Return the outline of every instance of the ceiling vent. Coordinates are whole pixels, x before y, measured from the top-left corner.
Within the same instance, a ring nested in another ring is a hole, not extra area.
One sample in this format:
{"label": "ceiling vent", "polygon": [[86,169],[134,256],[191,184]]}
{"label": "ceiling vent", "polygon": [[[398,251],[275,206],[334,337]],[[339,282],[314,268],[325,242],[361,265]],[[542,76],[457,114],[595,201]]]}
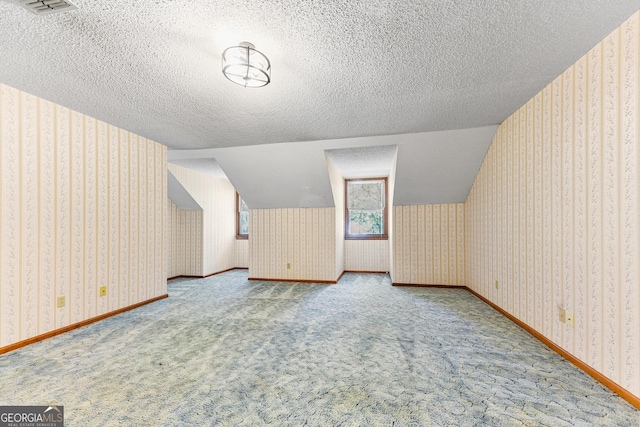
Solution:
{"label": "ceiling vent", "polygon": [[16,0],[17,3],[30,12],[36,15],[45,15],[69,11],[77,9],[77,7],[67,0]]}

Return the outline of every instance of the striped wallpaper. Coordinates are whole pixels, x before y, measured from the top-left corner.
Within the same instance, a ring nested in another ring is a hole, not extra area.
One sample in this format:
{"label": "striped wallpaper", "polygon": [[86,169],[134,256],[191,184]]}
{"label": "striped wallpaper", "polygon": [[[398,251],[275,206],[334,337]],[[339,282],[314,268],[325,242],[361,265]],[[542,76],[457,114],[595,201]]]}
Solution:
{"label": "striped wallpaper", "polygon": [[[324,281],[336,281],[336,225],[335,208],[290,208],[288,209],[251,209],[250,214],[249,264],[249,278]],[[286,268],[289,262],[290,268]]]}
{"label": "striped wallpaper", "polygon": [[443,204],[441,205],[428,205],[394,206],[393,227],[393,253],[394,267],[392,273],[393,283],[445,285],[465,286],[465,204]]}
{"label": "striped wallpaper", "polygon": [[185,210],[181,209],[169,199],[168,202],[168,227],[167,232],[169,237],[168,254],[168,278],[180,276],[202,276],[203,246],[203,210]]}
{"label": "striped wallpaper", "polygon": [[237,239],[235,243],[235,262],[234,266],[238,268],[249,268],[249,240],[245,239]]}
{"label": "striped wallpaper", "polygon": [[[375,272],[389,272],[389,240],[345,240],[345,270],[352,271]],[[344,223],[344,217],[340,220]]]}
{"label": "striped wallpaper", "polygon": [[[639,78],[640,17],[638,12],[506,120],[500,127],[468,197],[466,208],[467,240],[467,279],[469,286],[635,395],[640,397],[640,221]],[[575,327],[559,322],[559,307],[572,311],[575,317]]]}
{"label": "striped wallpaper", "polygon": [[[173,164],[169,163],[168,167],[171,172],[180,183],[203,209],[202,218],[202,263],[201,276],[209,275],[235,267],[236,256],[235,221],[235,190],[229,180],[215,177]],[[183,256],[178,253],[174,256]]]}
{"label": "striped wallpaper", "polygon": [[[164,231],[166,218],[166,148],[149,140],[15,89],[0,84],[0,285],[0,346],[8,345],[127,306],[166,294],[166,244]],[[58,309],[56,302],[59,296],[65,296],[65,306]],[[107,286],[107,296],[99,297],[99,286]]]}

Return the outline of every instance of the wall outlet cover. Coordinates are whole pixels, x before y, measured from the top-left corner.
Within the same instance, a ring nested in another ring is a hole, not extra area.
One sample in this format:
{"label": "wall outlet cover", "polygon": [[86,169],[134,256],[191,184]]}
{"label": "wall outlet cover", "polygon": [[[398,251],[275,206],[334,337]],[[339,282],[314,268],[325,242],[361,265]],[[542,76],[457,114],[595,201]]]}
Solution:
{"label": "wall outlet cover", "polygon": [[57,307],[60,308],[64,307],[65,305],[65,296],[60,296],[58,297],[57,298]]}
{"label": "wall outlet cover", "polygon": [[574,316],[572,312],[568,311],[566,311],[566,322],[569,326],[574,327]]}
{"label": "wall outlet cover", "polygon": [[99,294],[102,298],[102,296],[106,296],[107,292],[107,287],[105,286],[101,286],[99,290]]}

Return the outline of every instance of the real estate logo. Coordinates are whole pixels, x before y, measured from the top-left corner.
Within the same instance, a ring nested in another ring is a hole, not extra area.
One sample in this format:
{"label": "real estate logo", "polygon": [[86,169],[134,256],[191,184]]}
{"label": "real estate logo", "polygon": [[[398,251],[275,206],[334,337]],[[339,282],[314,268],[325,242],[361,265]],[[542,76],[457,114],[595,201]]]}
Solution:
{"label": "real estate logo", "polygon": [[64,427],[64,406],[0,406],[0,427]]}

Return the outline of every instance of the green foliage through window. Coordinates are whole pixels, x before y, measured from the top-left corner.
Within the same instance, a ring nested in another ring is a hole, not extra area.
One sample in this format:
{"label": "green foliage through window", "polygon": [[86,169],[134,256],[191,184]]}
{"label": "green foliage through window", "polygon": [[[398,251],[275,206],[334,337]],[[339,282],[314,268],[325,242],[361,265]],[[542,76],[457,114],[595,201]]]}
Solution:
{"label": "green foliage through window", "polygon": [[379,235],[383,234],[383,210],[374,211],[354,210],[349,209],[349,234]]}
{"label": "green foliage through window", "polygon": [[248,235],[249,233],[249,213],[247,212],[240,212],[239,221],[240,221],[239,228],[239,234],[244,235]]}

